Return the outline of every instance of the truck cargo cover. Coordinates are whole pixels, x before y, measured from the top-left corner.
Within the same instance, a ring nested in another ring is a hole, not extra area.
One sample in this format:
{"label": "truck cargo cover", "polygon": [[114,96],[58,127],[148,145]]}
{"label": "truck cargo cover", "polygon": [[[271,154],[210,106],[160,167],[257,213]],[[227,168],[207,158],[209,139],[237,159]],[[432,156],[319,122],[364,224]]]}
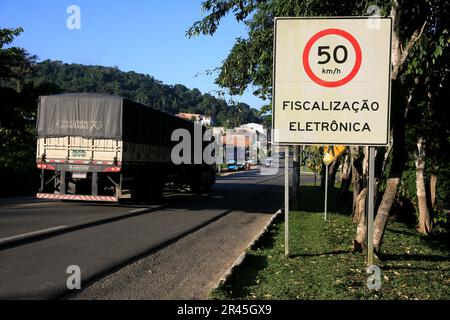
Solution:
{"label": "truck cargo cover", "polygon": [[151,107],[133,101],[123,97],[97,94],[75,93],[47,96],[40,96],[39,101],[37,120],[37,131],[39,137],[54,137],[77,136],[90,139],[111,139],[132,142],[166,146],[171,143],[170,134],[175,128],[184,128],[192,132],[194,123],[171,115]]}
{"label": "truck cargo cover", "polygon": [[45,96],[41,96],[39,100],[37,123],[37,127],[38,135],[42,137],[77,136],[88,138],[122,139],[122,122],[123,104],[124,98],[115,96],[91,94],[60,94],[62,95]]}

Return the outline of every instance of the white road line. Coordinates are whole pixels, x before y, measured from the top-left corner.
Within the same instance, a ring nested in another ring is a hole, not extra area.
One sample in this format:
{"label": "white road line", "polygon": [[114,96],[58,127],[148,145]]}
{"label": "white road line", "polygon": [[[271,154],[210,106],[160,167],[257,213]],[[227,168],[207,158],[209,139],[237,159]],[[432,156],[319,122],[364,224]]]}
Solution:
{"label": "white road line", "polygon": [[4,243],[10,242],[15,240],[19,240],[32,236],[36,236],[42,234],[67,228],[67,226],[63,225],[64,226],[60,226],[39,230],[35,231],[12,236],[0,239],[0,245]]}
{"label": "white road line", "polygon": [[153,208],[140,208],[142,209],[137,209],[129,211],[127,212],[130,213],[139,213],[148,211],[152,209]]}
{"label": "white road line", "polygon": [[61,202],[50,201],[46,201],[44,202],[26,203],[13,203],[9,204],[1,205],[2,208],[12,208],[16,207],[17,208],[28,207],[41,206],[48,205],[61,204]]}

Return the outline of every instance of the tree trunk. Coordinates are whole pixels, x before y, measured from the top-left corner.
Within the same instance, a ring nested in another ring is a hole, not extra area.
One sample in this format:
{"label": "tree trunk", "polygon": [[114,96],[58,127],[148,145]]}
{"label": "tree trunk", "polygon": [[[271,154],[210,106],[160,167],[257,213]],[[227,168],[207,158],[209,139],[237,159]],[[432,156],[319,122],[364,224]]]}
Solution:
{"label": "tree trunk", "polygon": [[349,154],[346,154],[344,160],[341,178],[340,196],[344,198],[347,194],[349,190],[351,179],[352,172],[351,157]]}
{"label": "tree trunk", "polygon": [[[355,208],[356,209],[353,217],[353,221],[358,223],[357,229],[356,236],[353,242],[353,252],[360,252],[365,250],[366,246],[367,227],[366,224],[366,213],[365,215],[366,207],[366,202],[368,190],[367,183],[363,183],[364,186],[357,198]],[[364,157],[362,169],[362,178],[367,180],[368,167],[369,157],[369,151],[368,147],[364,147]]]}
{"label": "tree trunk", "polygon": [[379,253],[386,226],[392,206],[395,200],[403,169],[405,153],[404,111],[405,107],[401,94],[400,85],[397,79],[400,73],[402,66],[408,55],[408,50],[402,51],[400,35],[400,25],[401,9],[397,1],[393,1],[390,15],[393,21],[392,44],[392,55],[391,59],[392,69],[391,77],[392,91],[392,106],[396,106],[391,111],[391,124],[393,140],[390,150],[392,153],[392,164],[384,193],[379,207],[377,213],[374,224],[374,250]]}
{"label": "tree trunk", "polygon": [[400,96],[395,94],[399,92],[398,81],[392,81],[393,102],[398,108],[393,109],[391,114],[392,118],[392,123],[391,128],[393,128],[392,135],[392,145],[390,148],[390,152],[386,155],[392,157],[391,166],[384,193],[382,197],[380,205],[378,208],[374,224],[373,246],[376,253],[380,253],[384,233],[391,209],[395,200],[406,160],[405,139],[404,114],[404,108],[405,106]]}
{"label": "tree trunk", "polygon": [[366,205],[367,187],[364,187],[357,199],[356,209],[357,211],[355,215],[354,220],[358,221],[357,231],[355,240],[353,242],[353,252],[362,252],[365,250],[366,244],[367,229],[366,222],[366,217],[365,213]]}
{"label": "tree trunk", "polygon": [[[356,213],[354,219],[354,221],[360,223],[362,219],[366,219],[364,218],[365,214],[366,201],[367,191],[367,187],[364,187],[358,196],[357,201],[356,209]],[[356,238],[360,239],[359,238],[361,237],[358,237],[358,229]]]}
{"label": "tree trunk", "polygon": [[433,209],[435,208],[436,192],[438,176],[435,174],[431,174],[430,181],[430,192],[431,204],[431,208]]}
{"label": "tree trunk", "polygon": [[329,184],[328,186],[330,190],[334,190],[333,189],[335,185],[336,175],[339,168],[340,160],[341,157],[339,156],[340,157],[336,157],[329,167],[329,178],[328,180]]}
{"label": "tree trunk", "polygon": [[293,149],[293,164],[292,185],[292,193],[291,208],[294,210],[298,210],[299,208],[300,201],[299,200],[300,192],[299,194],[300,178],[300,170],[299,166],[300,154],[300,146],[294,146]]}
{"label": "tree trunk", "polygon": [[377,213],[374,225],[374,250],[378,253],[380,252],[383,236],[391,209],[395,200],[398,188],[404,167],[406,158],[405,141],[405,112],[406,102],[402,94],[401,86],[398,79],[404,64],[408,57],[410,52],[422,33],[426,24],[426,19],[423,23],[422,27],[415,30],[411,37],[406,41],[406,45],[402,47],[403,39],[400,38],[400,20],[402,16],[402,9],[397,0],[393,0],[390,15],[393,21],[392,44],[392,61],[391,59],[392,69],[391,77],[392,83],[392,108],[391,112],[392,144],[390,151],[392,154],[392,162],[386,188],[379,207]]}
{"label": "tree trunk", "polygon": [[358,165],[358,169],[360,170],[359,175],[359,180],[358,182],[360,187],[359,192],[355,198],[355,192],[354,194],[353,217],[354,218],[352,218],[354,222],[359,222],[360,218],[360,215],[358,210],[360,210],[360,204],[359,204],[361,200],[360,197],[363,197],[365,202],[366,194],[365,189],[366,185],[365,181],[367,176],[368,164],[368,147],[365,147],[363,150],[364,157],[362,161],[361,161],[360,157],[358,160],[359,164]]}
{"label": "tree trunk", "polygon": [[400,178],[388,178],[386,188],[379,208],[375,219],[374,226],[374,247],[375,251],[379,252],[381,247],[382,240],[384,232],[391,208],[394,202],[397,192],[398,186],[400,182]]}
{"label": "tree trunk", "polygon": [[418,202],[419,214],[419,222],[417,228],[418,231],[423,234],[429,234],[432,230],[432,223],[430,214],[427,203],[427,199],[425,181],[425,177],[424,173],[425,169],[425,157],[424,146],[425,140],[421,137],[419,137],[417,143],[416,162],[415,160],[416,170],[416,189]]}
{"label": "tree trunk", "polygon": [[377,148],[376,150],[375,165],[375,184],[374,188],[375,192],[374,203],[374,209],[376,213],[377,207],[378,199],[380,195],[378,190],[383,174],[387,159],[389,155],[390,149],[382,148]]}
{"label": "tree trunk", "polygon": [[346,181],[348,180],[350,175],[351,169],[351,158],[349,154],[345,154],[343,163],[342,167],[342,171],[340,179],[341,185]]}
{"label": "tree trunk", "polygon": [[357,199],[362,187],[362,169],[360,157],[359,152],[359,147],[351,147],[351,153],[352,171],[352,175],[353,197],[353,221],[355,222],[359,221],[354,218],[357,216]]}
{"label": "tree trunk", "polygon": [[[373,241],[374,249],[378,254],[380,251],[384,233],[391,209],[394,203],[404,167],[406,159],[404,119],[400,114],[404,111],[399,105],[395,113],[394,111],[392,116],[397,118],[395,122],[396,124],[393,128],[393,142],[391,150],[392,161],[389,176],[387,180],[386,187],[379,207],[377,213],[374,224],[374,234]],[[396,81],[393,81],[393,88],[395,88]]]}

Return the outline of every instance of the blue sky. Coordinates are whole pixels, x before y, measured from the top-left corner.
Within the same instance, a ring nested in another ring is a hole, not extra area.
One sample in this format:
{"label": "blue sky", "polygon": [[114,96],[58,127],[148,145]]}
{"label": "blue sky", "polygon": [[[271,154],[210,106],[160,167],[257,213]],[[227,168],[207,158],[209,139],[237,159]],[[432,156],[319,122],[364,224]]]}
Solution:
{"label": "blue sky", "polygon": [[[0,27],[24,27],[24,32],[12,45],[23,47],[31,53],[37,55],[40,60],[48,59],[59,60],[69,63],[75,63],[116,66],[125,71],[134,71],[151,75],[166,84],[182,84],[190,88],[197,88],[201,91],[213,93],[219,88],[214,84],[215,75],[206,76],[205,71],[220,66],[222,60],[226,58],[237,37],[246,35],[245,25],[238,23],[230,16],[225,19],[214,36],[202,36],[189,39],[184,35],[193,22],[202,18],[201,4],[202,0],[132,0],[128,1],[108,0],[42,0],[36,1],[0,0]],[[66,26],[66,21],[70,14],[65,12],[70,5],[78,5],[81,11],[81,30],[69,30]],[[237,101],[241,101],[259,109],[265,102],[253,96],[250,89],[241,97],[232,97]]]}

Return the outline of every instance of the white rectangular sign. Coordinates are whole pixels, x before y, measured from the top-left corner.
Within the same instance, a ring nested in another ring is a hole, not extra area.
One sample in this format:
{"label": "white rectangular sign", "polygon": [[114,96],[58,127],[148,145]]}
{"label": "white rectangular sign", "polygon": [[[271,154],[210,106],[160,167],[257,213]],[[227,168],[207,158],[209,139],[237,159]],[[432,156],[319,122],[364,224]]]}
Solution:
{"label": "white rectangular sign", "polygon": [[337,18],[275,18],[274,58],[273,109],[273,142],[280,144],[364,145],[379,146],[388,144],[389,134],[392,23],[390,18],[352,17]]}

